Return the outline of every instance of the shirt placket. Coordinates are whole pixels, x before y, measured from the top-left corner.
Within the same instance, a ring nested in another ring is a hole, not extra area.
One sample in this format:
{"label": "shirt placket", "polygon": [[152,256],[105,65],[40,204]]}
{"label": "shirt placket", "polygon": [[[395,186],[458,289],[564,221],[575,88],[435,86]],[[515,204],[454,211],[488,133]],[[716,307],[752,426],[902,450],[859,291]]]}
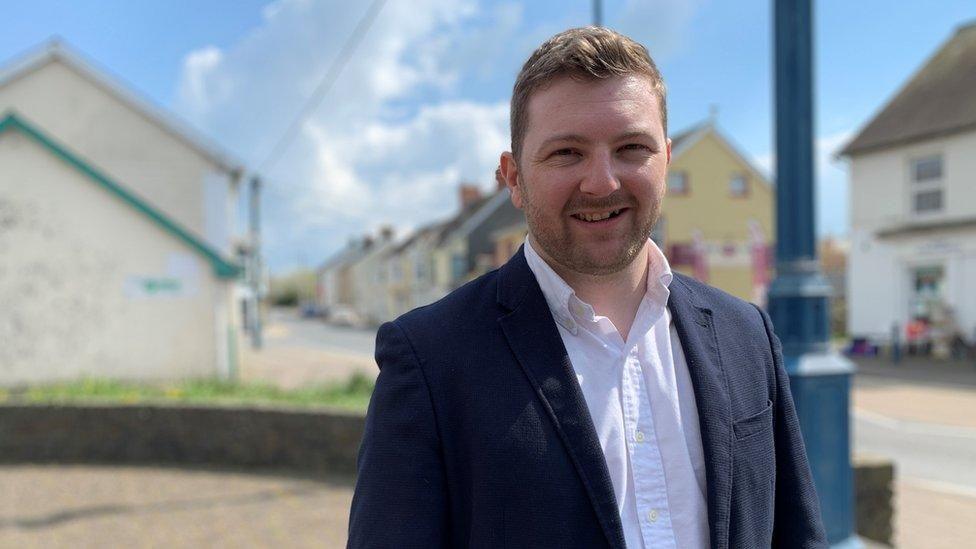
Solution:
{"label": "shirt placket", "polygon": [[653,417],[640,363],[637,345],[633,345],[626,352],[624,359],[624,379],[626,404],[624,410],[628,451],[631,459],[636,498],[637,514],[645,548],[664,548],[675,547],[668,506],[666,481],[661,453],[658,446]]}

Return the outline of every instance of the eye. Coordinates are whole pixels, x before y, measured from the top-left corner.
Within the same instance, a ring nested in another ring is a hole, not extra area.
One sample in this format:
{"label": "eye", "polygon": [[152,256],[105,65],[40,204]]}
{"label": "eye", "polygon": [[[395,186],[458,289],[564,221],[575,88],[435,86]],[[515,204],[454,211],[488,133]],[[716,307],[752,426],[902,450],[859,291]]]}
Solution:
{"label": "eye", "polygon": [[649,152],[652,150],[648,146],[638,143],[631,143],[623,146],[620,150],[627,151],[644,151]]}
{"label": "eye", "polygon": [[553,152],[551,156],[567,156],[571,155],[576,154],[575,150],[568,148],[559,149]]}

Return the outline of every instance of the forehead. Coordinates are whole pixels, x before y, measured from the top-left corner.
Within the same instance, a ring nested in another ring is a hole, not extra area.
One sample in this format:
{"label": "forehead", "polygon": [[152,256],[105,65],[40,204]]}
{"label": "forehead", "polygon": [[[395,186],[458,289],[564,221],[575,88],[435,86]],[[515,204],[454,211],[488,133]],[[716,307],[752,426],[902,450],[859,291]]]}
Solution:
{"label": "forehead", "polygon": [[582,79],[569,76],[561,76],[531,94],[527,108],[526,144],[536,142],[556,133],[571,133],[598,138],[602,136],[634,131],[644,131],[655,135],[659,132],[663,135],[659,100],[648,77],[641,75],[626,75],[603,79]]}

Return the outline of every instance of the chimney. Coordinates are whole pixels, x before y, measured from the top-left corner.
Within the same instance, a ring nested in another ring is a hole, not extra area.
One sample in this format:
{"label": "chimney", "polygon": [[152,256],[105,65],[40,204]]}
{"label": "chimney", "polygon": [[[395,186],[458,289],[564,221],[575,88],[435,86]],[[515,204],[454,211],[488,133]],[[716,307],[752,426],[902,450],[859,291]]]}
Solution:
{"label": "chimney", "polygon": [[465,209],[477,201],[481,198],[481,191],[477,185],[468,183],[462,183],[459,187],[460,206],[462,210]]}
{"label": "chimney", "polygon": [[393,239],[394,231],[393,227],[389,225],[383,225],[380,229],[381,242],[388,242]]}

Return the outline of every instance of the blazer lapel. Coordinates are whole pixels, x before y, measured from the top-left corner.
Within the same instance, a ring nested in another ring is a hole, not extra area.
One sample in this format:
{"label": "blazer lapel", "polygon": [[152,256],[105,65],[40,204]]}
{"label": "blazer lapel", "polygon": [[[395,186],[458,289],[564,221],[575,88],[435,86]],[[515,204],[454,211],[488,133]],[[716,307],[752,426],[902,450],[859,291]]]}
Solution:
{"label": "blazer lapel", "polygon": [[699,304],[691,288],[676,274],[673,283],[669,286],[670,294],[668,304],[686,359],[696,398],[706,471],[707,487],[707,503],[711,544],[714,549],[727,549],[732,481],[732,424],[730,398],[726,376],[722,369],[717,349],[711,310]]}
{"label": "blazer lapel", "polygon": [[551,418],[583,483],[610,546],[623,549],[625,544],[615,496],[603,453],[584,398],[568,356],[544,296],[520,249],[518,253],[504,266],[499,274],[498,300],[510,313],[500,318],[499,323],[515,355]]}

